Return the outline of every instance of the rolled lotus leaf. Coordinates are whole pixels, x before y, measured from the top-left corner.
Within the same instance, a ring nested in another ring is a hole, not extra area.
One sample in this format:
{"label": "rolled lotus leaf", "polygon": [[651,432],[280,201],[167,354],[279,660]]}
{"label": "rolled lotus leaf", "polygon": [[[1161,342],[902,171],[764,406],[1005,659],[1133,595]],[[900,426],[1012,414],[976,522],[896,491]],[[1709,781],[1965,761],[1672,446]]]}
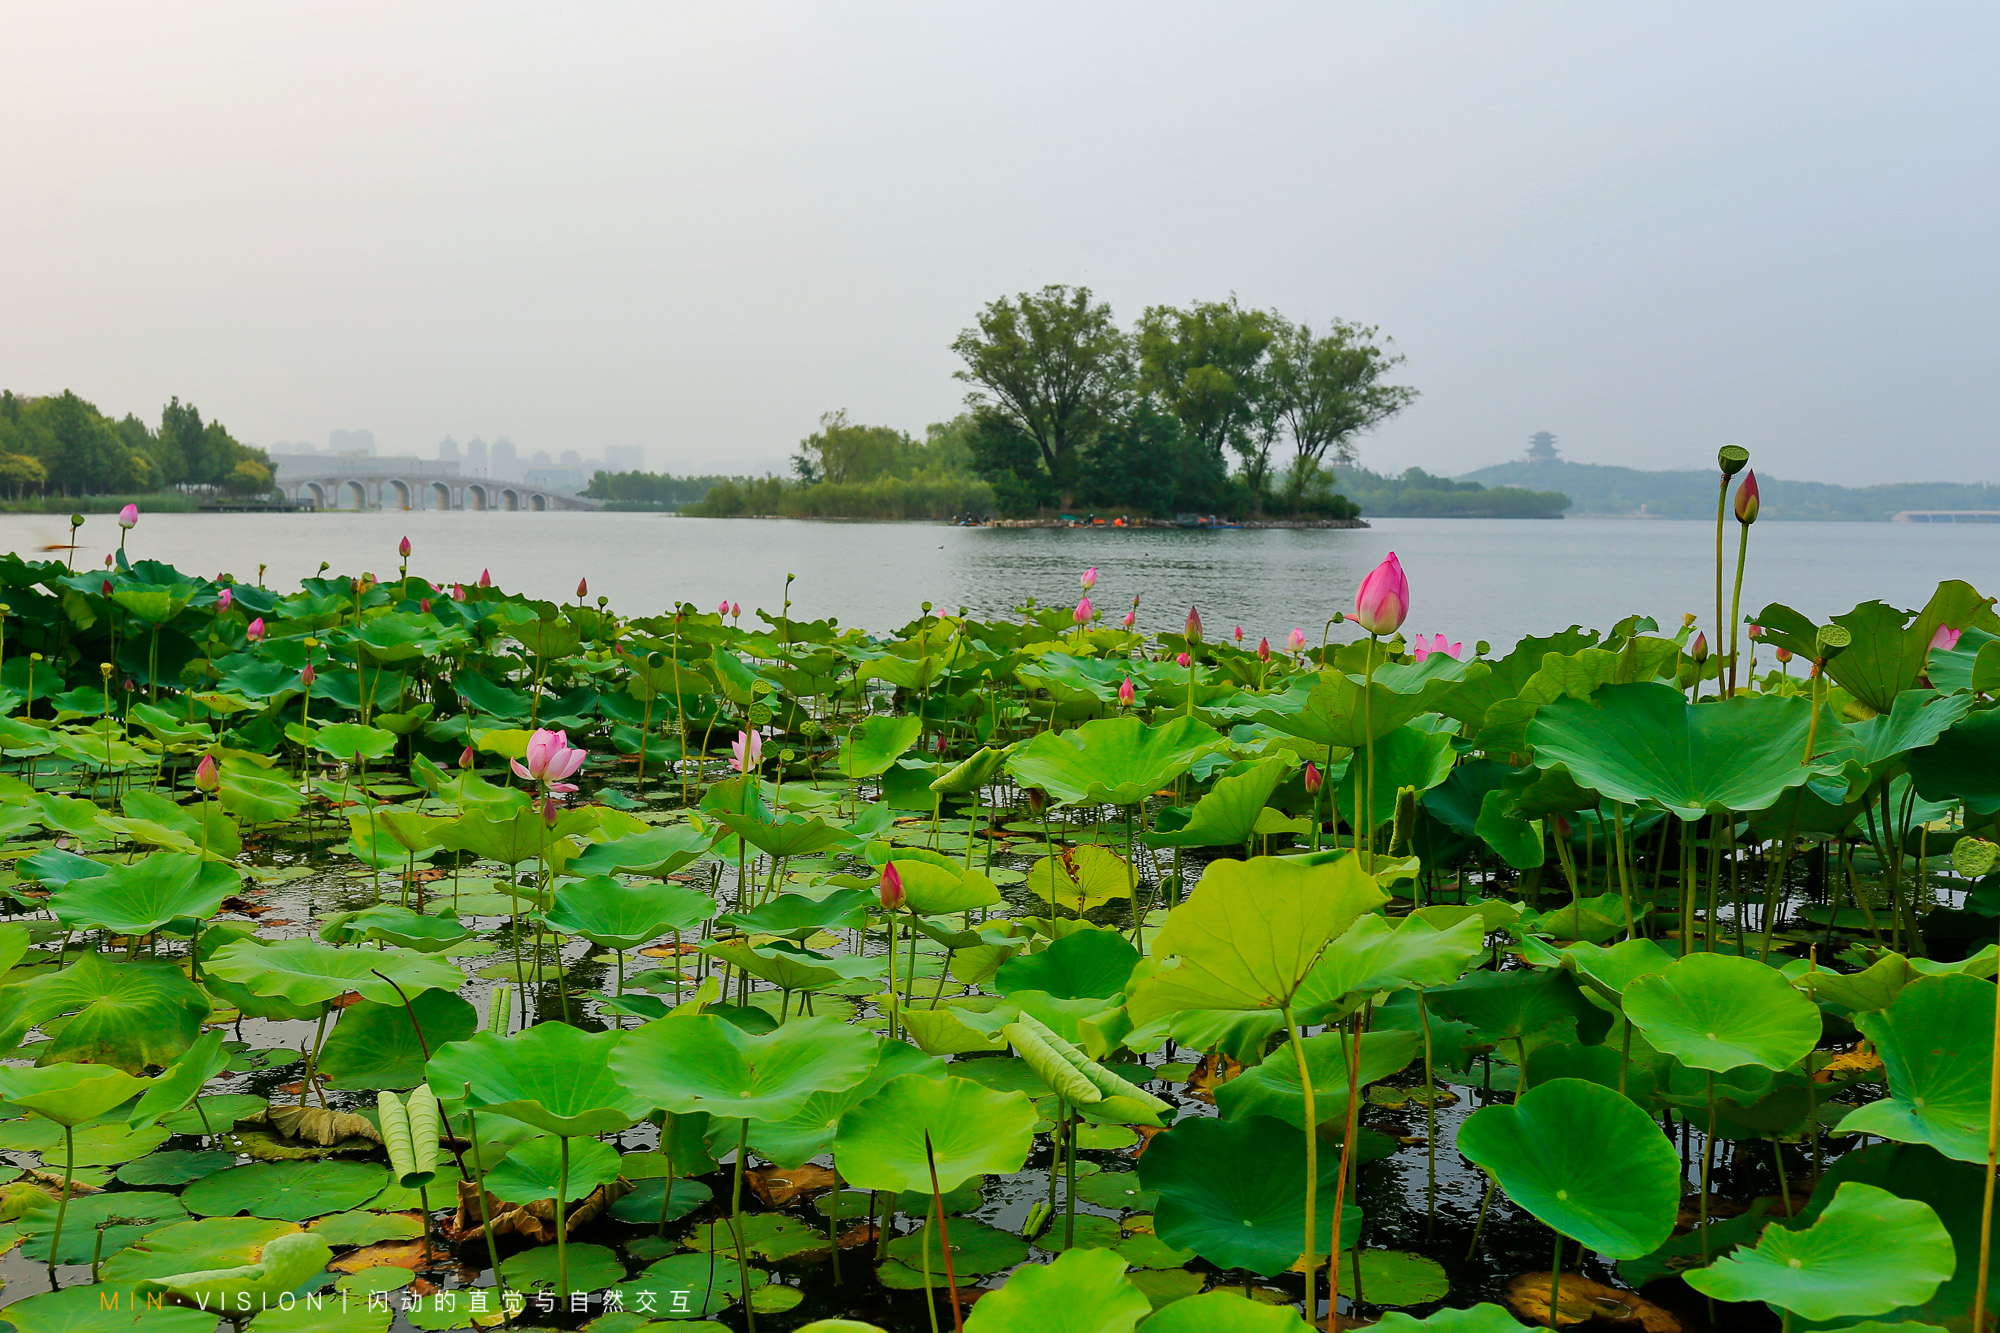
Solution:
{"label": "rolled lotus leaf", "polygon": [[254,1296],[274,1297],[292,1291],[321,1268],[331,1256],[331,1247],[320,1237],[307,1231],[293,1231],[273,1238],[264,1245],[256,1263],[231,1268],[195,1271],[143,1280],[139,1285],[140,1292],[164,1291],[180,1299],[201,1304],[204,1308],[219,1309],[233,1298],[243,1298],[242,1309],[253,1308],[246,1298]]}
{"label": "rolled lotus leaf", "polygon": [[417,1172],[412,1145],[411,1127],[407,1111],[395,1093],[385,1090],[378,1092],[377,1103],[383,1142],[389,1158],[392,1171],[401,1182]]}
{"label": "rolled lotus leaf", "polygon": [[428,1185],[436,1177],[440,1143],[440,1113],[438,1100],[427,1084],[421,1084],[407,1095],[406,1109],[413,1168],[412,1172],[403,1174],[400,1179],[405,1188]]}
{"label": "rolled lotus leaf", "polygon": [[1090,1106],[1109,1100],[1135,1104],[1118,1108],[1121,1114],[1138,1113],[1133,1118],[1149,1122],[1172,1109],[1169,1105],[1085,1054],[1031,1014],[1023,1011],[1018,1020],[1003,1027],[1002,1033],[1014,1044],[1031,1068],[1068,1101],[1079,1106]]}

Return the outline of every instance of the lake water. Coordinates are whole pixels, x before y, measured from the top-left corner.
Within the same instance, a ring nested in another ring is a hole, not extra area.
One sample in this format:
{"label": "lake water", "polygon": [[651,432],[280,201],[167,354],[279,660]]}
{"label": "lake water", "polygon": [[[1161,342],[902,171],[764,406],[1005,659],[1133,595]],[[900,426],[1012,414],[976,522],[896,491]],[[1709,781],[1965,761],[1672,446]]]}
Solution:
{"label": "lake water", "polygon": [[[1114,619],[1140,594],[1142,629],[1176,628],[1196,604],[1213,639],[1242,624],[1251,642],[1303,626],[1314,643],[1333,611],[1350,609],[1356,583],[1391,549],[1398,553],[1411,580],[1413,608],[1406,630],[1498,645],[1575,623],[1600,627],[1637,610],[1671,627],[1685,611],[1713,620],[1713,525],[1700,522],[1591,520],[1538,521],[1381,519],[1361,530],[965,529],[926,524],[687,518],[627,513],[338,512],[304,515],[146,515],[128,539],[128,552],[206,575],[229,571],[289,588],[327,561],[333,572],[394,574],[400,537],[413,541],[412,571],[441,582],[473,581],[487,568],[500,585],[550,599],[571,599],[579,577],[626,615],[657,612],[684,598],[709,609],[725,597],[742,604],[747,625],[761,608],[777,615],[789,572],[794,614],[885,632],[915,618],[923,601],[986,616],[1002,615],[1026,598],[1073,604],[1081,570],[1095,564],[1101,575],[1092,600]],[[1746,612],[1776,600],[1821,619],[1871,597],[1913,608],[1944,578],[1963,578],[1988,593],[2000,592],[2000,526],[1764,522],[1754,526],[1743,598]],[[27,557],[66,537],[60,516],[0,516],[0,541]],[[91,516],[82,530],[77,566],[100,564],[119,536],[110,516]],[[1726,533],[1732,570],[1737,527]]]}

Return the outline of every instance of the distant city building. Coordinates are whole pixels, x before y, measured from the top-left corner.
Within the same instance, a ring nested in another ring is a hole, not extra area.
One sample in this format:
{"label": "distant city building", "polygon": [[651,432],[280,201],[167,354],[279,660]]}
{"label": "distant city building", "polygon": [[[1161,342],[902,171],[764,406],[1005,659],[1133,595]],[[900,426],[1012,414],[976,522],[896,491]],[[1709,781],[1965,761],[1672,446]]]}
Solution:
{"label": "distant city building", "polygon": [[511,441],[503,437],[492,444],[490,451],[490,475],[496,478],[507,479],[515,479],[519,473],[518,451]]}
{"label": "distant city building", "polygon": [[438,445],[437,457],[441,460],[453,460],[461,458],[460,447],[453,436],[447,435]]}
{"label": "distant city building", "polygon": [[643,446],[628,445],[607,445],[603,451],[606,470],[617,472],[643,471],[645,459]]}
{"label": "distant city building", "polygon": [[466,459],[470,471],[477,475],[484,475],[488,461],[488,446],[482,438],[475,436],[466,446]]}
{"label": "distant city building", "polygon": [[577,450],[565,450],[560,455],[557,461],[561,466],[571,468],[583,468],[583,458]]}
{"label": "distant city building", "polygon": [[1558,451],[1555,446],[1556,436],[1545,430],[1534,433],[1530,438],[1530,445],[1525,459],[1531,463],[1551,463],[1560,461]]}
{"label": "distant city building", "polygon": [[537,466],[527,469],[524,480],[529,486],[571,491],[580,491],[586,483],[586,479],[579,467]]}
{"label": "distant city building", "polygon": [[332,429],[329,434],[329,450],[335,454],[373,456],[376,451],[376,441],[371,429]]}
{"label": "distant city building", "polygon": [[531,466],[540,467],[553,466],[555,459],[545,450],[536,450],[528,460]]}

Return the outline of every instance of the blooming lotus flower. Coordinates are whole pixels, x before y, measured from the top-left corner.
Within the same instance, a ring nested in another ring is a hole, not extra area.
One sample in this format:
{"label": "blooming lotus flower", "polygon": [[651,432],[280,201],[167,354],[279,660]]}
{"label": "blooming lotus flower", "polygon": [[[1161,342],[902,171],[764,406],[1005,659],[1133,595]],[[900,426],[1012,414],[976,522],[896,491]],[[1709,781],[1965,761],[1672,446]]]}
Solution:
{"label": "blooming lotus flower", "polygon": [[580,578],[577,588],[576,595],[580,601],[587,596],[587,578]]}
{"label": "blooming lotus flower", "polygon": [[1308,761],[1303,775],[1304,785],[1309,796],[1316,796],[1323,787],[1323,776],[1312,761]]}
{"label": "blooming lotus flower", "polygon": [[1262,637],[1258,646],[1256,655],[1261,662],[1268,662],[1273,654],[1267,637]]}
{"label": "blooming lotus flower", "polygon": [[879,879],[879,890],[881,905],[888,910],[894,910],[903,904],[905,897],[905,890],[900,876],[892,862],[884,862]]}
{"label": "blooming lotus flower", "polygon": [[1086,596],[1079,601],[1073,613],[1073,618],[1076,624],[1080,626],[1089,623],[1094,613],[1094,608],[1089,598]]}
{"label": "blooming lotus flower", "polygon": [[1431,653],[1442,654],[1454,659],[1460,658],[1463,646],[1462,642],[1448,644],[1444,635],[1440,633],[1428,644],[1421,634],[1416,636],[1411,651],[1414,662],[1422,663]]}
{"label": "blooming lotus flower", "polygon": [[1177,665],[1187,669],[1191,664],[1191,658],[1188,653],[1182,652],[1176,656]]}
{"label": "blooming lotus flower", "polygon": [[218,614],[228,612],[233,602],[233,590],[225,585],[217,594],[216,609]]}
{"label": "blooming lotus flower", "polygon": [[1136,693],[1133,679],[1128,675],[1124,679],[1116,693],[1121,706],[1129,707],[1134,703]]}
{"label": "blooming lotus flower", "polygon": [[193,780],[196,789],[206,794],[212,794],[220,790],[219,772],[213,755],[204,754],[196,769]]}
{"label": "blooming lotus flower", "polygon": [[1094,588],[1098,574],[1097,567],[1091,567],[1083,573],[1080,579],[1081,586],[1086,592]]}
{"label": "blooming lotus flower", "polygon": [[472,769],[476,763],[476,755],[474,747],[469,744],[462,751],[458,762],[461,769]]}
{"label": "blooming lotus flower", "polygon": [[260,642],[266,635],[266,626],[262,617],[257,617],[251,621],[246,630],[246,637],[249,642],[254,643]]}
{"label": "blooming lotus flower", "polygon": [[1191,607],[1190,611],[1184,625],[1184,637],[1190,642],[1197,643],[1202,640],[1203,629],[1197,608]]}
{"label": "blooming lotus flower", "polygon": [[490,574],[490,570],[483,569],[477,585],[483,587],[492,587],[492,582]]}
{"label": "blooming lotus flower", "polygon": [[732,762],[730,767],[745,773],[756,771],[761,765],[762,741],[761,734],[754,730],[741,730],[736,740],[731,743]]}
{"label": "blooming lotus flower", "polygon": [[1306,637],[1302,628],[1295,627],[1287,637],[1287,647],[1288,651],[1295,654],[1303,651],[1306,645]]}
{"label": "blooming lotus flower", "polygon": [[410,540],[406,535],[399,541],[398,552],[401,557],[406,559],[411,555],[412,547]]}
{"label": "blooming lotus flower", "polygon": [[1929,647],[1935,649],[1954,650],[1961,637],[1962,631],[1941,624],[1934,634]]}
{"label": "blooming lotus flower", "polygon": [[568,746],[566,731],[543,728],[535,731],[528,742],[524,759],[511,761],[511,766],[518,776],[541,784],[548,792],[565,793],[577,790],[575,786],[564,781],[580,768],[587,752]]}
{"label": "blooming lotus flower", "polygon": [[136,503],[129,503],[119,511],[116,521],[121,528],[128,530],[136,526],[139,516],[139,511]]}
{"label": "blooming lotus flower", "polygon": [[1745,473],[1744,480],[1739,484],[1734,501],[1734,515],[1740,523],[1746,526],[1755,522],[1758,516],[1760,505],[1760,495],[1754,469]]}
{"label": "blooming lotus flower", "polygon": [[1386,559],[1365,577],[1356,594],[1354,618],[1371,635],[1392,635],[1403,623],[1409,608],[1409,588],[1407,579],[1394,552],[1390,552]]}

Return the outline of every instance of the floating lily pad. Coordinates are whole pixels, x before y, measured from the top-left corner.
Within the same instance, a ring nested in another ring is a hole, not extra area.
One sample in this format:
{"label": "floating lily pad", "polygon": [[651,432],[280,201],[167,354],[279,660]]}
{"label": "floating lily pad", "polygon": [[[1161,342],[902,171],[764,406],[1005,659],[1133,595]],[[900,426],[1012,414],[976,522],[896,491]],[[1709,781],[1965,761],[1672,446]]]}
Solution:
{"label": "floating lily pad", "polygon": [[[616,1285],[625,1278],[625,1267],[611,1250],[601,1245],[572,1243],[567,1246],[569,1286],[571,1291],[594,1291]],[[557,1285],[557,1250],[552,1244],[523,1251],[503,1260],[501,1271],[508,1285],[527,1291],[555,1290]]]}
{"label": "floating lily pad", "polygon": [[228,1216],[237,1214],[300,1221],[322,1214],[353,1209],[377,1196],[389,1180],[384,1167],[371,1163],[320,1161],[253,1163],[209,1176],[192,1184],[182,1196],[189,1210],[201,1216]]}
{"label": "floating lily pad", "polygon": [[163,1185],[172,1186],[190,1183],[234,1165],[234,1154],[221,1151],[193,1151],[178,1150],[158,1153],[123,1164],[116,1174],[121,1183],[137,1186]]}

